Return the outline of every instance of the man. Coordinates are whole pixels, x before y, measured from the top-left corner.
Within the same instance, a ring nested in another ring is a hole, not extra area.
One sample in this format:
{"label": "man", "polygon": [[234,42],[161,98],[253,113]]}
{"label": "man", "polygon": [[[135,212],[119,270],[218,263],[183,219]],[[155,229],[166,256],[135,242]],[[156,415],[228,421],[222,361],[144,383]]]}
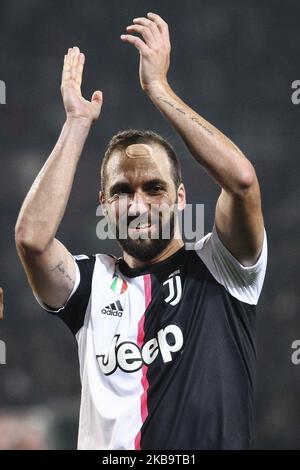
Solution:
{"label": "man", "polygon": [[[140,80],[142,89],[179,133],[194,157],[222,189],[216,206],[214,230],[197,243],[194,250],[186,251],[179,233],[178,214],[185,207],[185,191],[177,158],[169,144],[154,132],[122,131],[111,140],[102,163],[100,202],[123,247],[123,258],[119,260],[107,255],[73,257],[55,236],[67,204],[77,164],[92,123],[99,117],[102,103],[102,92],[96,91],[89,102],[80,95],[84,56],[77,47],[70,49],[65,57],[62,81],[62,93],[66,114],[66,121],[56,146],[35,181],[24,202],[16,225],[16,241],[19,254],[36,297],[44,308],[62,318],[72,331],[78,341],[82,391],[78,444],[79,449],[246,449],[253,446],[255,357],[255,311],[266,271],[267,244],[262,213],[259,186],[253,166],[235,145],[176,96],[167,82],[170,54],[169,27],[157,14],[149,13],[147,17],[134,19],[121,39],[135,46],[140,54]],[[119,236],[125,215],[127,238]],[[170,228],[170,238],[161,237],[166,226]],[[140,223],[131,225],[137,215]]]}

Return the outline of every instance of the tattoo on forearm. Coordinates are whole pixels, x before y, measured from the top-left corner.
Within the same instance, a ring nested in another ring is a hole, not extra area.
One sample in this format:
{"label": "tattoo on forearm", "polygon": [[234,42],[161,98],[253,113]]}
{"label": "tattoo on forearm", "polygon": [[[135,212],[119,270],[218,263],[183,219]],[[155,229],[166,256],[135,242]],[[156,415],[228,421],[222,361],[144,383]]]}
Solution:
{"label": "tattoo on forearm", "polygon": [[204,125],[197,117],[188,115],[186,111],[179,107],[178,107],[168,100],[163,97],[159,96],[157,96],[157,99],[165,103],[174,109],[178,112],[183,115],[187,115],[187,118],[195,123],[204,130],[211,135],[213,135],[213,131]]}
{"label": "tattoo on forearm", "polygon": [[211,129],[207,128],[204,124],[200,122],[198,118],[194,117],[191,117],[191,120],[210,134],[213,135],[213,133]]}
{"label": "tattoo on forearm", "polygon": [[64,265],[63,261],[61,261],[53,268],[49,270],[52,271],[58,270],[61,273],[69,280],[74,284],[74,281],[67,272],[64,266]]}
{"label": "tattoo on forearm", "polygon": [[179,112],[184,115],[186,115],[186,113],[182,108],[176,107],[175,106],[173,103],[166,99],[162,97],[158,96],[157,99],[161,101],[162,101],[167,104],[171,107],[176,109]]}
{"label": "tattoo on forearm", "polygon": [[159,97],[158,95],[157,99],[164,102],[173,108],[174,108],[174,106],[171,102],[166,99],[162,97]]}

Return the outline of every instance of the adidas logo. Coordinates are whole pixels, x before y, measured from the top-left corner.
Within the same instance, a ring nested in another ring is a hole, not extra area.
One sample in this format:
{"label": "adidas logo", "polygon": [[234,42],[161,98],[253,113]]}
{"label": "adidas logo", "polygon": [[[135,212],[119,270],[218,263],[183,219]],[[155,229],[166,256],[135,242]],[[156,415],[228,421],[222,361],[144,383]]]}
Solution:
{"label": "adidas logo", "polygon": [[122,306],[119,300],[115,301],[117,302],[112,303],[101,310],[102,315],[103,314],[110,315],[117,317],[122,317],[122,315],[124,311]]}

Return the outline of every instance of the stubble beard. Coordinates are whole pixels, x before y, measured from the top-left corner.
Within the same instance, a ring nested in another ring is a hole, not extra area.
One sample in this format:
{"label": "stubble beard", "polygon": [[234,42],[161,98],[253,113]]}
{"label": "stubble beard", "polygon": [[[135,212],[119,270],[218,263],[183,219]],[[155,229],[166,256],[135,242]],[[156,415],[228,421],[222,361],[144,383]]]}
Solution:
{"label": "stubble beard", "polygon": [[[129,255],[140,261],[150,261],[160,255],[168,246],[174,238],[175,230],[175,212],[171,210],[170,216],[163,226],[161,220],[159,220],[159,229],[158,237],[154,238],[140,238],[134,239],[129,236],[127,232],[127,238],[121,238],[119,232],[118,226],[116,226],[116,237],[121,248]],[[168,234],[168,236],[164,235]]]}

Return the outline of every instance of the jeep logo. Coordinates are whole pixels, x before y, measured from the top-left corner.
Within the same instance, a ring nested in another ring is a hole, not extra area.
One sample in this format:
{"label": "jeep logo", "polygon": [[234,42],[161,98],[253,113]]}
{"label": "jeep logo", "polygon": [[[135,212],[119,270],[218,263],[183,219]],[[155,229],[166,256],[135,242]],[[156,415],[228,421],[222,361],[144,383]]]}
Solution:
{"label": "jeep logo", "polygon": [[150,365],[157,357],[160,353],[164,363],[172,361],[172,353],[178,352],[183,347],[183,335],[181,329],[175,325],[169,325],[163,329],[159,330],[156,338],[152,339],[147,342],[140,349],[134,342],[120,342],[120,335],[115,335],[109,352],[104,355],[97,355],[96,357],[100,368],[105,375],[110,375],[119,367],[122,371],[130,373],[135,372],[142,368],[145,365]]}

